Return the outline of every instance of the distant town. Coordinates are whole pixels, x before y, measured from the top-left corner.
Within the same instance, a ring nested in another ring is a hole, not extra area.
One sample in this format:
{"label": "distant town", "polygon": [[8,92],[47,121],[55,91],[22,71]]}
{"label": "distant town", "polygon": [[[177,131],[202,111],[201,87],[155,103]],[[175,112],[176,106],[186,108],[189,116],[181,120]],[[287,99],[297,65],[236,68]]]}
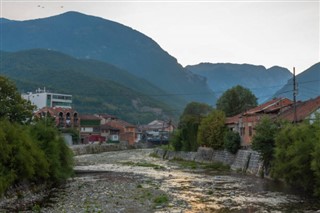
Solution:
{"label": "distant town", "polygon": [[[33,115],[38,118],[50,118],[54,119],[56,126],[62,131],[66,141],[70,145],[77,144],[108,143],[123,143],[129,145],[133,145],[140,142],[147,142],[151,145],[155,145],[168,144],[171,133],[173,133],[176,127],[171,121],[155,120],[147,124],[134,125],[115,116],[108,114],[79,114],[76,109],[72,107],[72,95],[49,92],[45,88],[41,89],[40,88],[33,92],[22,94],[23,98],[29,101],[36,106],[36,110]],[[300,101],[294,106],[293,101],[287,98],[275,98],[260,105],[232,117],[227,117],[225,124],[227,128],[240,134],[241,140],[241,148],[250,148],[255,131],[255,127],[263,116],[267,116],[274,120],[280,119],[292,122],[302,122],[306,120],[313,122],[316,112],[320,112],[320,95],[316,98],[305,101]],[[79,136],[75,141],[67,130],[74,129],[79,132]]]}

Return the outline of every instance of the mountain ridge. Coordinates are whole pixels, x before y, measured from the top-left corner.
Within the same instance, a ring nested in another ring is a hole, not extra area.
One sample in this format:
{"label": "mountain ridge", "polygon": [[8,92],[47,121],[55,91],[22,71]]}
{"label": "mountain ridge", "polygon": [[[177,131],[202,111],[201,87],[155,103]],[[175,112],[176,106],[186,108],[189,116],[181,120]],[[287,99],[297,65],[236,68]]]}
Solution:
{"label": "mountain ridge", "polygon": [[278,66],[274,66],[268,69],[261,65],[244,64],[224,63],[207,63],[201,63],[194,65],[189,65],[185,68],[193,72],[206,78],[209,86],[217,95],[221,95],[227,90],[237,85],[240,85],[249,89],[255,94],[260,104],[272,96],[277,89],[279,89],[284,85],[291,75],[290,71],[285,68]]}
{"label": "mountain ridge", "polygon": [[[314,64],[304,71],[296,75],[296,80],[298,92],[296,97],[298,101],[305,101],[309,99],[315,98],[320,95],[320,62],[319,62],[315,64]],[[284,86],[274,93],[273,97],[286,97],[290,99],[293,99],[293,78],[290,78]]]}
{"label": "mountain ridge", "polygon": [[[132,122],[150,121],[159,117],[163,117],[174,116],[169,112],[173,110],[178,110],[176,107],[168,106],[166,102],[155,99],[141,92],[145,90],[150,90],[156,92],[161,92],[159,88],[154,87],[143,79],[139,79],[126,72],[106,63],[97,61],[82,59],[77,59],[62,53],[50,50],[35,49],[33,50],[22,51],[11,53],[5,52],[1,52],[1,61],[0,74],[8,77],[16,82],[19,89],[23,89],[24,92],[33,91],[38,88],[46,87],[48,89],[57,92],[72,94],[74,98],[74,102],[76,109],[83,113],[109,113]],[[138,86],[134,87],[135,83]]]}
{"label": "mountain ridge", "polygon": [[214,93],[206,84],[205,79],[190,72],[182,67],[175,58],[170,55],[164,50],[151,38],[134,29],[119,23],[98,17],[91,16],[76,12],[68,12],[62,14],[46,18],[2,24],[3,43],[2,50],[9,51],[17,51],[37,48],[50,49],[65,53],[77,58],[82,58],[93,59],[109,63],[147,80],[159,88],[170,94],[189,94],[184,96],[185,102],[196,101],[214,104],[216,100]]}

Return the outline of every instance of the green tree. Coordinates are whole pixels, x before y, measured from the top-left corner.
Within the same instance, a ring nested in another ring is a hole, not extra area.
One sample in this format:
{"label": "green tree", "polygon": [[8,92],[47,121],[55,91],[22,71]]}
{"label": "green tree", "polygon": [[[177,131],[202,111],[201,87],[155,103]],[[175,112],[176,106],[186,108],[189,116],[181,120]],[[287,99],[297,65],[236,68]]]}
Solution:
{"label": "green tree", "polygon": [[200,125],[199,127],[198,136],[197,138],[198,144],[203,145],[210,147],[214,149],[222,149],[223,147],[223,140],[226,129],[225,126],[225,115],[223,111],[215,110],[214,109],[207,117],[202,120]]}
{"label": "green tree", "polygon": [[66,144],[64,140],[58,130],[54,125],[53,121],[49,119],[49,120],[40,119],[39,121],[34,124],[31,128],[31,134],[35,140],[37,144],[44,152],[49,164],[49,176],[52,182],[59,182],[64,180],[69,177],[73,174],[73,153]]}
{"label": "green tree", "polygon": [[11,123],[7,121],[0,121],[0,177],[0,194],[13,183],[25,181],[33,181],[48,178],[49,165],[43,151],[34,143],[34,139],[30,136],[28,127],[24,125],[20,125],[16,123]]}
{"label": "green tree", "polygon": [[8,119],[8,120],[12,122],[25,123],[28,121],[30,121],[32,116],[32,112],[34,108],[34,106],[30,104],[31,103],[23,99],[13,83],[6,78],[2,76],[0,76],[0,118]]}
{"label": "green tree", "polygon": [[213,109],[209,105],[202,103],[195,102],[191,102],[186,106],[182,115],[181,115],[179,123],[178,128],[175,133],[170,142],[173,147],[174,147],[176,151],[196,151],[199,145],[197,142],[198,127],[199,127],[201,120]]}
{"label": "green tree", "polygon": [[225,135],[224,136],[224,148],[228,151],[234,154],[240,149],[241,145],[240,146],[241,140],[239,133],[232,131],[227,131]]}
{"label": "green tree", "polygon": [[203,103],[195,102],[190,102],[185,108],[181,116],[181,118],[188,116],[195,116],[202,117],[207,115],[213,110],[212,107],[207,104]]}
{"label": "green tree", "polygon": [[253,135],[252,144],[252,149],[257,151],[261,154],[263,162],[263,166],[264,168],[267,172],[268,173],[270,166],[270,164],[273,158],[275,143],[275,137],[279,130],[278,125],[273,122],[269,117],[265,116],[261,120],[258,125],[257,124],[255,128],[256,130],[254,137]]}
{"label": "green tree", "polygon": [[253,107],[257,106],[257,99],[253,93],[248,89],[238,85],[224,92],[221,97],[217,100],[217,109],[220,110],[224,111],[227,117],[233,116],[245,111],[246,110]]}
{"label": "green tree", "polygon": [[[316,177],[311,167],[312,161],[316,159],[318,154],[315,155],[314,148],[317,143],[319,143],[315,134],[315,129],[311,125],[304,123],[305,124],[293,125],[291,124],[284,127],[278,134],[276,138],[275,158],[273,162],[272,171],[272,176],[276,178],[280,178],[285,180],[288,184],[297,188],[300,188],[308,192],[314,192],[316,183]],[[316,168],[319,168],[319,163],[314,163],[317,164]]]}

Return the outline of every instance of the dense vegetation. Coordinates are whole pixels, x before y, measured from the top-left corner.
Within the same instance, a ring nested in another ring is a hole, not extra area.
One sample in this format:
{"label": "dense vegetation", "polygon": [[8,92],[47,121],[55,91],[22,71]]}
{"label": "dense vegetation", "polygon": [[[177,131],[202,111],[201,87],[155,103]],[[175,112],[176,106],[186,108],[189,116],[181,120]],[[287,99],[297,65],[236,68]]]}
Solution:
{"label": "dense vegetation", "polygon": [[257,99],[253,93],[250,90],[239,85],[225,91],[222,95],[217,101],[217,109],[220,110],[224,111],[227,117],[230,117],[236,115],[256,106],[257,106]]}
{"label": "dense vegetation", "polygon": [[13,53],[1,53],[1,61],[0,74],[7,76],[15,81],[19,89],[25,92],[34,91],[38,88],[46,87],[46,89],[55,92],[67,93],[73,95],[73,100],[74,108],[81,113],[105,113],[112,114],[133,123],[145,123],[160,117],[172,117],[172,119],[176,119],[173,112],[177,112],[182,105],[178,98],[170,96],[159,96],[152,98],[152,95],[164,94],[165,92],[154,86],[147,81],[136,77],[125,71],[115,67],[109,64],[92,60],[78,59],[69,56],[55,51],[35,49]]}
{"label": "dense vegetation", "polygon": [[53,126],[53,122],[49,120],[44,120],[34,121],[28,124],[24,121],[30,121],[32,111],[28,110],[33,108],[29,103],[23,100],[17,91],[13,89],[14,85],[7,79],[0,76],[0,105],[9,100],[20,105],[21,109],[13,114],[16,116],[11,116],[14,105],[9,105],[5,108],[1,108],[0,123],[0,197],[11,185],[26,182],[48,182],[53,183],[62,181],[71,176],[73,172],[73,166],[72,153],[65,143],[58,130]]}
{"label": "dense vegetation", "polygon": [[320,142],[320,121],[318,116],[318,120],[312,124],[308,123],[308,122],[297,125],[288,124],[284,127],[281,130],[275,137],[275,143],[274,160],[271,168],[273,177],[283,179],[290,185],[303,190],[307,192],[312,193],[316,196],[320,197]]}
{"label": "dense vegetation", "polygon": [[196,151],[199,146],[203,146],[210,147],[214,149],[221,149],[225,148],[230,151],[235,152],[240,148],[240,141],[238,133],[231,133],[232,137],[228,136],[230,134],[225,127],[225,113],[222,111],[216,110],[206,104],[202,103],[193,102],[188,104],[180,118],[178,129],[174,133],[170,141],[170,145],[177,151]]}
{"label": "dense vegetation", "polygon": [[319,114],[313,123],[306,121],[303,123],[295,125],[287,122],[275,122],[268,118],[264,118],[259,125],[256,126],[256,133],[253,139],[253,143],[252,148],[260,152],[264,163],[264,172],[276,179],[281,179],[290,185],[305,192],[316,196],[320,196],[320,147],[319,143],[320,139],[320,119]]}

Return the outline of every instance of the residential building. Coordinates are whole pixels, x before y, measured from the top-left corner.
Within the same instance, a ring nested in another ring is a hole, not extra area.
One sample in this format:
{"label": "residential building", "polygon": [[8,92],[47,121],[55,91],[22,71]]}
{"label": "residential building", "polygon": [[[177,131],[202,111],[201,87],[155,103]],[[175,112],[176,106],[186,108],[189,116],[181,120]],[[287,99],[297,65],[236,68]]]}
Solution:
{"label": "residential building", "polygon": [[79,115],[77,111],[71,108],[51,107],[43,107],[34,113],[34,116],[40,118],[48,118],[50,117],[54,119],[57,127],[62,128],[77,128],[80,126],[80,122]]}
{"label": "residential building", "polygon": [[136,141],[136,126],[133,125],[125,121],[118,119],[114,119],[116,120],[111,120],[105,124],[115,129],[119,129],[119,140],[122,141],[128,142],[129,145],[133,145]]}
{"label": "residential building", "polygon": [[101,140],[103,139],[100,134],[100,123],[101,119],[98,117],[94,115],[80,115],[80,133],[81,143],[92,143],[98,141],[98,142],[102,142]]}
{"label": "residential building", "polygon": [[293,103],[290,99],[286,98],[277,98],[263,104],[248,110],[247,111],[232,117],[226,118],[226,124],[228,128],[239,133],[241,140],[241,147],[250,147],[251,145],[252,138],[255,133],[255,127],[259,122],[263,116],[268,116],[273,119],[278,118],[279,114],[291,108]]}
{"label": "residential building", "polygon": [[35,93],[30,92],[26,94],[22,94],[23,98],[30,101],[31,103],[32,104],[36,106],[38,110],[43,108],[46,107],[53,107],[68,108],[72,108],[72,95],[48,92],[45,88],[43,90],[39,89],[37,89]]}
{"label": "residential building", "polygon": [[[316,112],[317,113],[320,113],[320,96],[316,97],[318,98],[311,99],[303,102],[297,102],[296,107],[296,114],[293,105],[290,109],[289,109],[281,113],[277,118],[277,119],[290,121],[290,122],[301,122],[305,120],[312,122],[314,121]],[[295,120],[295,113],[296,115],[296,121]]]}
{"label": "residential building", "polygon": [[106,141],[111,142],[113,143],[121,141],[120,140],[120,129],[116,128],[113,127],[107,124],[102,124],[100,127],[101,136],[105,137],[106,139]]}
{"label": "residential building", "polygon": [[170,133],[172,133],[173,132],[175,127],[174,126],[171,121],[167,121],[155,120],[148,124],[139,126],[139,134],[141,134],[141,140],[153,142],[168,142]]}

